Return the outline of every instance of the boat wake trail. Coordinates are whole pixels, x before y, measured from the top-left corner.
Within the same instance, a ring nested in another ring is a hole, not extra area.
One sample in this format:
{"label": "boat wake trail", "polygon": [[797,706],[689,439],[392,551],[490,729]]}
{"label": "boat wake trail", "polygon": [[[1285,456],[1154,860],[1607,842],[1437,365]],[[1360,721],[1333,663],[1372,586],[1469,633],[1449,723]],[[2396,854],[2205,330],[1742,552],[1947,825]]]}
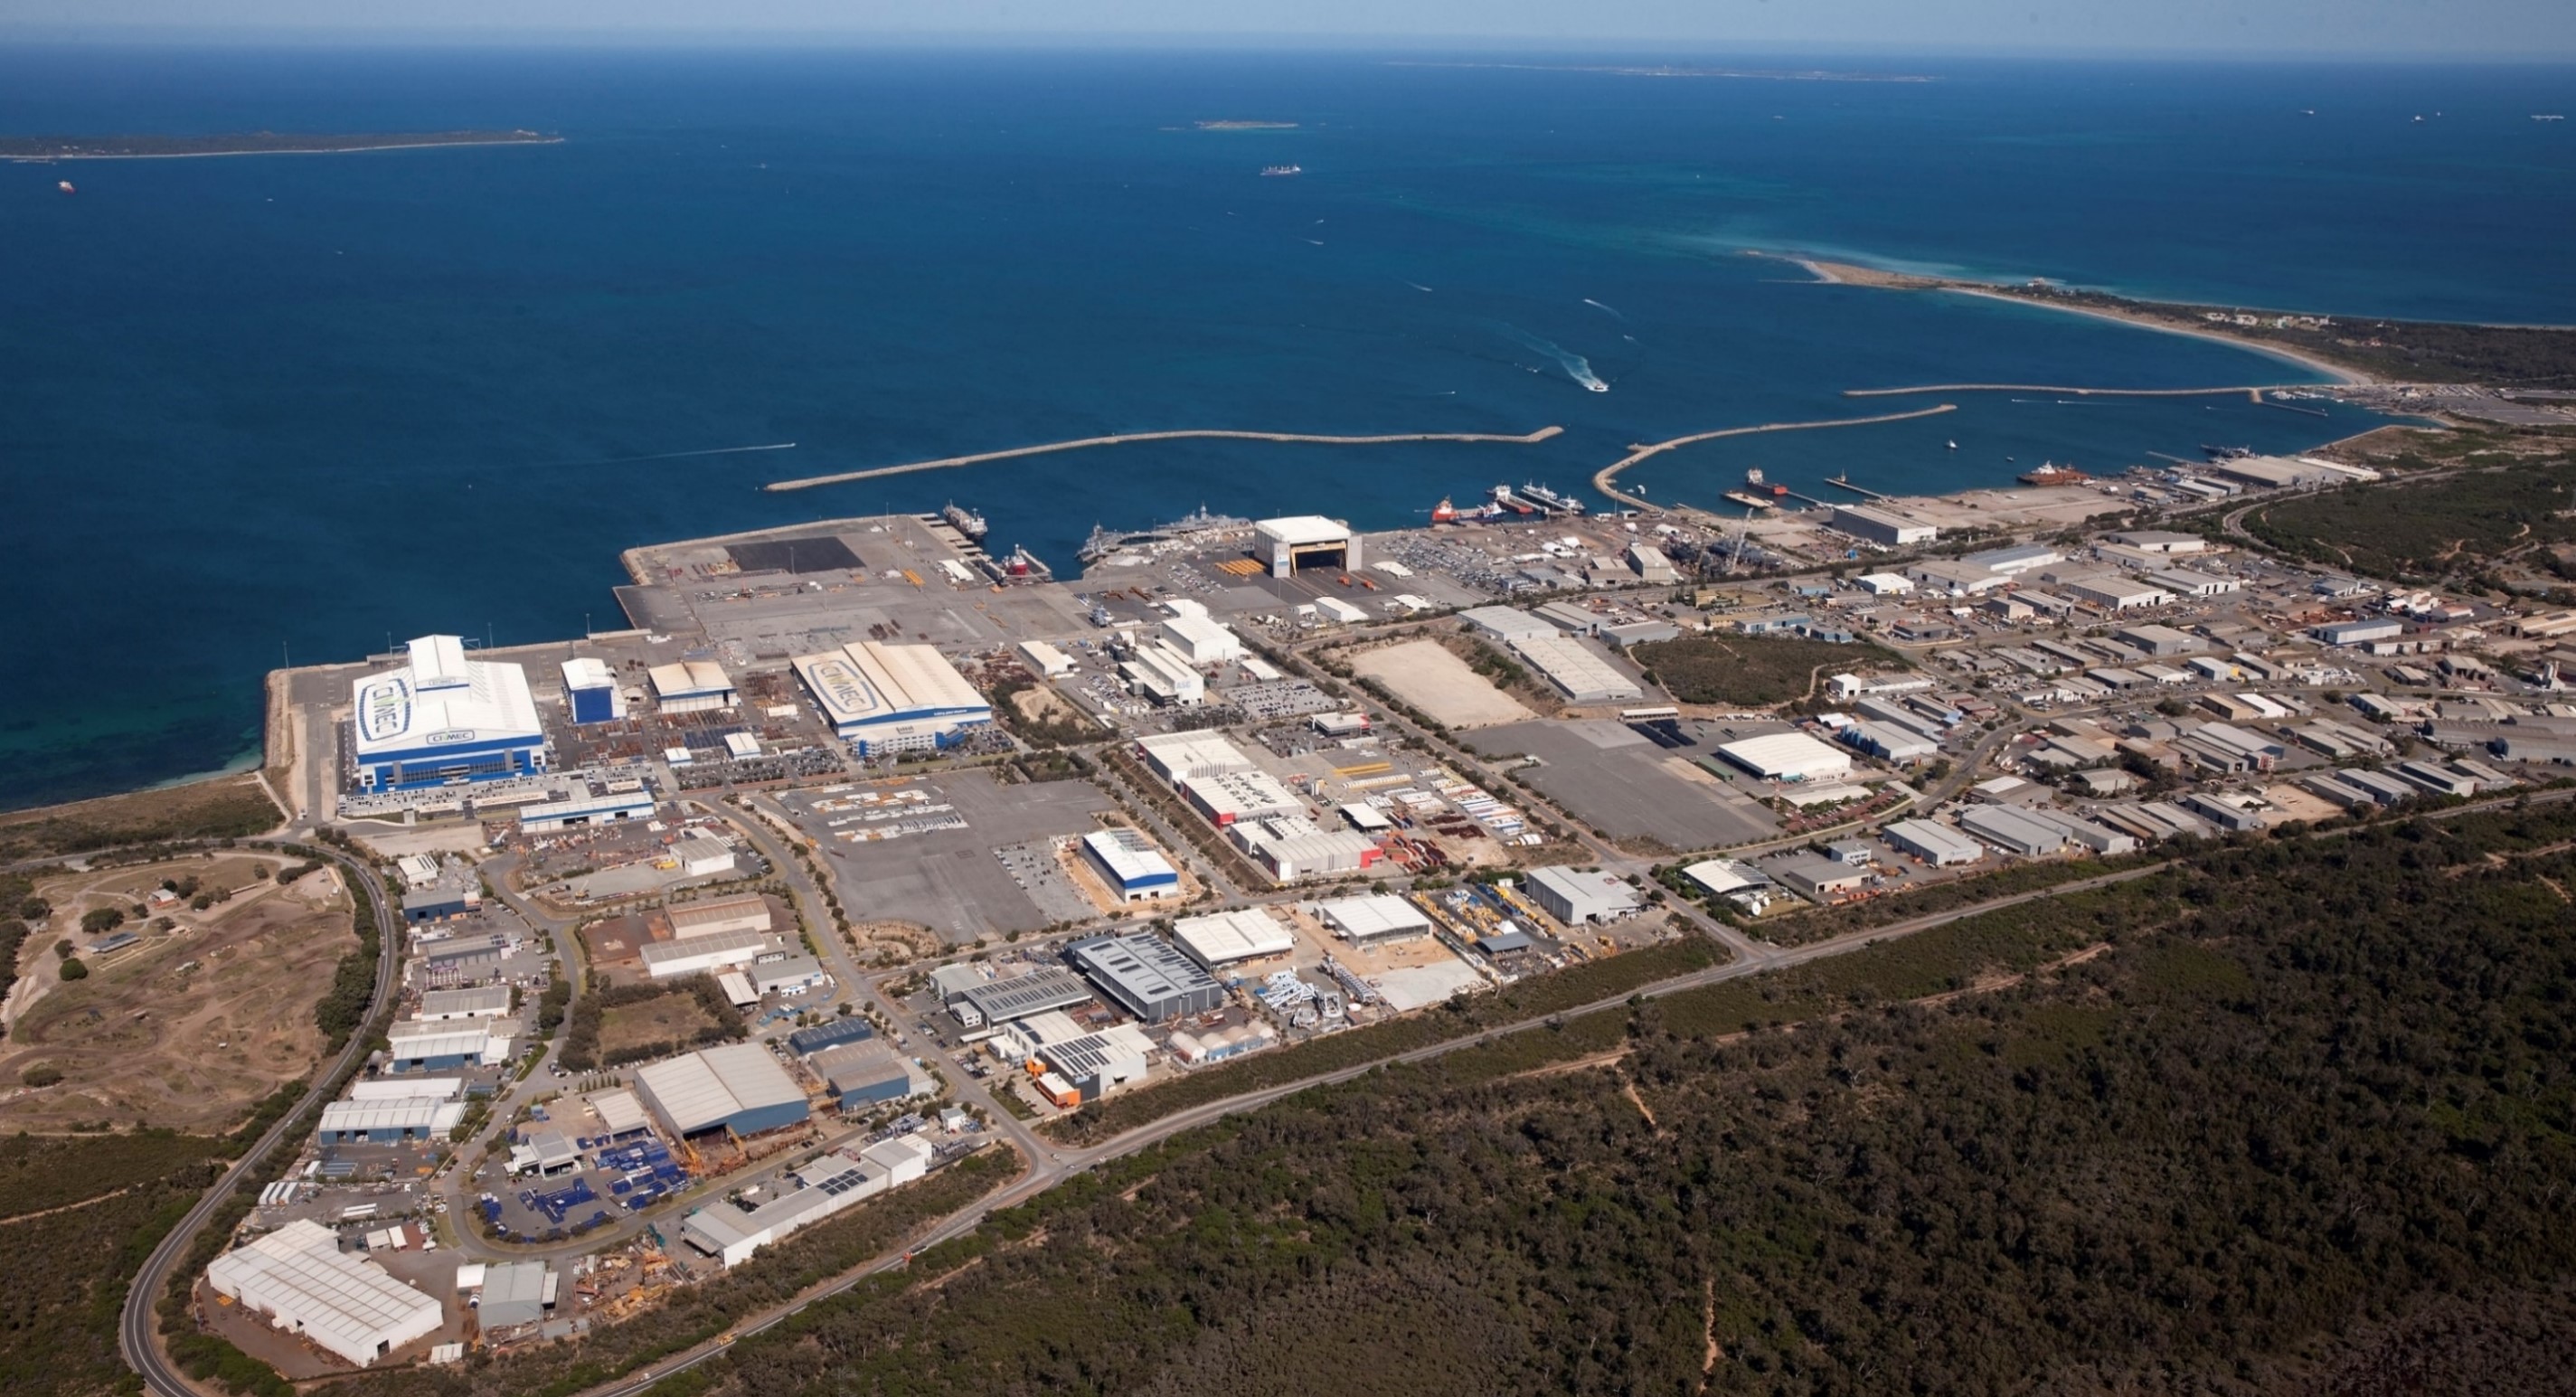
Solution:
{"label": "boat wake trail", "polygon": [[1404,283],[1413,289],[1428,294],[1433,292],[1433,288],[1417,283],[1408,280]]}
{"label": "boat wake trail", "polygon": [[1627,319],[1622,313],[1604,303],[1587,297],[1582,302],[1606,313],[1623,322]]}
{"label": "boat wake trail", "polygon": [[787,450],[798,446],[795,442],[673,452],[617,458],[602,458],[544,463],[548,466],[562,467],[638,463],[668,460]]}
{"label": "boat wake trail", "polygon": [[1549,341],[1527,333],[1506,323],[1503,327],[1504,332],[1516,342],[1529,349],[1553,359],[1572,380],[1591,391],[1605,393],[1610,391],[1610,385],[1595,373],[1588,360]]}

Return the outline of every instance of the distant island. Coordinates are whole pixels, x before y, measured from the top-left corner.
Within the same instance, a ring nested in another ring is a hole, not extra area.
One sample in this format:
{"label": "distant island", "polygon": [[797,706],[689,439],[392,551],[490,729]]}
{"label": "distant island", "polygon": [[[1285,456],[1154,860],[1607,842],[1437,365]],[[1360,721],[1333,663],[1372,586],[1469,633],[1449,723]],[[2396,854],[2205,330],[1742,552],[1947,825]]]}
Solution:
{"label": "distant island", "polygon": [[1300,123],[1288,121],[1233,120],[1203,120],[1195,123],[1197,130],[1210,131],[1279,130],[1296,129]]}
{"label": "distant island", "polygon": [[168,158],[268,154],[312,154],[441,146],[558,143],[562,138],[528,130],[466,131],[334,134],[257,132],[198,135],[0,136],[0,159],[19,161]]}

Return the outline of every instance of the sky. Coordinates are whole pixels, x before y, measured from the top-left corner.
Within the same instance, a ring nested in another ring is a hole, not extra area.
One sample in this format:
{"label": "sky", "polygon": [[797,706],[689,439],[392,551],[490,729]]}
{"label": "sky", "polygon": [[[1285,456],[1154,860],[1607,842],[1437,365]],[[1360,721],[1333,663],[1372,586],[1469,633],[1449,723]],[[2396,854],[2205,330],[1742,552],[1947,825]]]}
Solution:
{"label": "sky", "polygon": [[2269,57],[2576,59],[2576,4],[2568,0],[0,0],[0,40],[453,42],[723,42],[943,40],[1037,43],[1512,43],[1975,53],[2033,51]]}

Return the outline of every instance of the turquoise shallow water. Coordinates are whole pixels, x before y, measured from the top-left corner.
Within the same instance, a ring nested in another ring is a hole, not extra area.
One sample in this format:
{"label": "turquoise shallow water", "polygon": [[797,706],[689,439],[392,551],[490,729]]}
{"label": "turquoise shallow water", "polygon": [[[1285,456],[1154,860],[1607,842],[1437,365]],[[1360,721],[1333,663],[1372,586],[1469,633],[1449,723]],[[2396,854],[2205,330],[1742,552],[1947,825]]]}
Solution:
{"label": "turquoise shallow water", "polygon": [[[1386,527],[1501,480],[1577,485],[1631,443],[1727,425],[1856,414],[1844,388],[1958,380],[2171,386],[2305,377],[2238,350],[2007,305],[1809,285],[1750,246],[2331,312],[2575,322],[2576,134],[2528,115],[2576,106],[2569,70],[2167,68],[1927,62],[1905,83],[1634,76],[1339,55],[0,52],[0,131],[35,132],[545,128],[561,145],[0,168],[0,472],[11,664],[0,686],[0,805],[98,793],[221,766],[256,740],[258,673],[280,660],[344,659],[426,629],[530,641],[613,620],[617,550],[642,541],[960,499],[1059,564],[1095,522],[1136,526],[1189,509],[1321,510]],[[1755,463],[1800,489],[1837,470],[1892,491],[1996,483],[2042,457],[2110,469],[2215,441],[2294,449],[2367,425],[2198,400],[2063,406],[1984,397],[1931,421],[1723,443],[1659,459],[1631,476],[1659,499],[1711,495]],[[797,495],[760,494],[761,481],[1113,431],[1202,426],[1317,432],[1520,431],[1565,425],[1545,446],[1302,447],[1188,442],[1050,457]],[[1193,121],[1295,120],[1294,131],[1198,132]],[[630,458],[793,441],[795,450],[645,461]]]}

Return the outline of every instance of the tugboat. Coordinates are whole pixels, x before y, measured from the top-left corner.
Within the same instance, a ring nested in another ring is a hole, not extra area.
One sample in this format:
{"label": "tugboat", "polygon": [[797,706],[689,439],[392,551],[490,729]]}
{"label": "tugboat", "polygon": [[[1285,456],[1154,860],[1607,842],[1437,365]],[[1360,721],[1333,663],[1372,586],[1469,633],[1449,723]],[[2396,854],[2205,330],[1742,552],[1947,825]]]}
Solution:
{"label": "tugboat", "polygon": [[982,542],[989,530],[988,522],[978,512],[964,508],[950,502],[942,509],[941,518],[971,542]]}
{"label": "tugboat", "polygon": [[72,182],[67,180],[58,181],[58,189],[66,195],[76,194],[77,190]]}
{"label": "tugboat", "polygon": [[1430,521],[1434,524],[1453,524],[1459,521],[1461,515],[1450,498],[1444,497],[1430,513]]}
{"label": "tugboat", "polygon": [[1047,564],[1022,546],[1015,548],[1001,566],[1005,581],[1009,583],[1032,583],[1052,581],[1052,573]]}

